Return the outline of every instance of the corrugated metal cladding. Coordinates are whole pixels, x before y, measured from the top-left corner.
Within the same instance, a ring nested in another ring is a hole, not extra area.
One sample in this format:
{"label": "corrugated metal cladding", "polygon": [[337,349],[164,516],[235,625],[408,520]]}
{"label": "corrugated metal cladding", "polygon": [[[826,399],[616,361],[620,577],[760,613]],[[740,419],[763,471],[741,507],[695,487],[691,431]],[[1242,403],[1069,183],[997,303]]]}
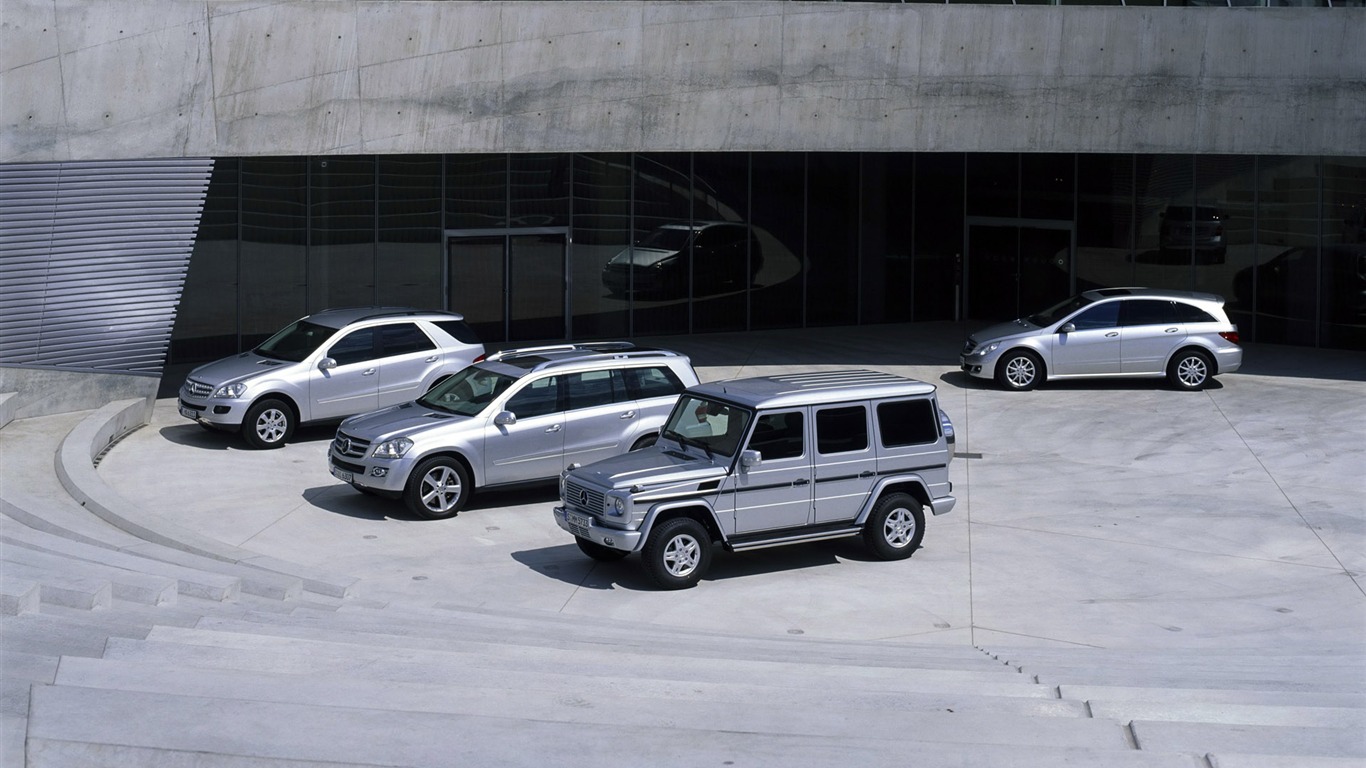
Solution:
{"label": "corrugated metal cladding", "polygon": [[0,365],[157,374],[162,368],[213,165],[212,158],[0,165],[0,356]]}

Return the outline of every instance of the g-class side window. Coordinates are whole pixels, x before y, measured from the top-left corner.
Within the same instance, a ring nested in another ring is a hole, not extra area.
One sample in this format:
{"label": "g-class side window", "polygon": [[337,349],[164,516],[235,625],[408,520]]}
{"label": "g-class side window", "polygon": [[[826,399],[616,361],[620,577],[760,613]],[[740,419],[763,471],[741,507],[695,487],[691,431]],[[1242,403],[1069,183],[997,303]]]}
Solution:
{"label": "g-class side window", "polygon": [[939,432],[938,421],[933,401],[926,399],[879,403],[876,407],[879,432],[883,447],[894,447],[934,443],[938,438]]}
{"label": "g-class side window", "polygon": [[863,450],[868,448],[867,412],[863,405],[822,409],[817,411],[815,419],[818,452],[825,455]]}
{"label": "g-class side window", "polygon": [[790,412],[762,414],[757,420],[755,428],[749,443],[750,449],[759,451],[764,461],[797,458],[804,454],[803,414],[799,411]]}

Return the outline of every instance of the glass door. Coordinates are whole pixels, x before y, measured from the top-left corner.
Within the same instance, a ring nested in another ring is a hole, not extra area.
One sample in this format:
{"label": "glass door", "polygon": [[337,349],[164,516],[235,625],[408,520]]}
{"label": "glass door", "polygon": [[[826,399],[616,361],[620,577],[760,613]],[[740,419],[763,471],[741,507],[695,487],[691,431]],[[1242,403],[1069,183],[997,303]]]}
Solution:
{"label": "glass door", "polygon": [[1042,309],[1068,297],[1072,293],[1071,262],[1073,232],[1068,222],[1033,222],[1017,220],[974,220],[969,217],[966,241],[966,298],[965,317],[993,321],[1010,320]]}
{"label": "glass door", "polygon": [[449,310],[462,313],[483,342],[561,340],[567,338],[567,231],[559,229],[514,229],[506,230],[453,231],[447,233],[447,297]]}

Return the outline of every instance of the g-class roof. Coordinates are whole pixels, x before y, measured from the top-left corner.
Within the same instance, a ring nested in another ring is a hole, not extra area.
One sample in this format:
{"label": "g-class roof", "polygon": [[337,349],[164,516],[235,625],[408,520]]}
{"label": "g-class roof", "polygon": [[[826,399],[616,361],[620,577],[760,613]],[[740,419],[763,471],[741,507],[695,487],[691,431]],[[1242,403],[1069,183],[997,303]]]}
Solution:
{"label": "g-class roof", "polygon": [[836,371],[823,371],[756,377],[709,382],[690,388],[689,392],[726,401],[750,408],[775,408],[860,400],[933,394],[937,390],[934,385],[921,381],[876,371],[857,369]]}

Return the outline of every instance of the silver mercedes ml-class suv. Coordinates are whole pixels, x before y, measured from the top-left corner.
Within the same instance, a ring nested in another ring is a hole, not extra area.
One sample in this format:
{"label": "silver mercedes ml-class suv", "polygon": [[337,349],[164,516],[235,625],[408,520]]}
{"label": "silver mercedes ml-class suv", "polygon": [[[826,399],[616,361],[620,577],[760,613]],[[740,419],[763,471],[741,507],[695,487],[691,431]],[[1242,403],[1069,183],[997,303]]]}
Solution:
{"label": "silver mercedes ml-class suv", "polygon": [[454,375],[415,401],[357,416],[342,422],[328,454],[331,474],[363,492],[402,499],[413,513],[432,520],[455,516],[477,488],[555,479],[569,463],[588,462],[652,444],[681,391],[699,381],[687,357],[672,351],[637,347],[625,341],[527,348],[498,352]]}
{"label": "silver mercedes ml-class suv", "polygon": [[599,561],[613,561],[639,551],[646,573],[663,589],[679,589],[694,586],[707,573],[715,544],[736,551],[859,535],[875,556],[888,560],[907,558],[921,545],[925,506],[937,515],[951,511],[955,503],[948,471],[955,437],[950,419],[938,407],[935,385],[880,372],[854,370],[770,376],[713,382],[690,388],[679,398],[655,447],[568,469],[561,478],[561,504],[554,509],[555,523],[574,536],[581,551]]}
{"label": "silver mercedes ml-class suv", "polygon": [[347,416],[416,398],[442,378],[460,370],[482,356],[485,349],[459,313],[392,307],[327,309],[293,322],[252,350],[193,369],[179,391],[178,413],[208,428],[240,432],[251,448],[277,448],[285,443],[300,423],[337,421]]}

